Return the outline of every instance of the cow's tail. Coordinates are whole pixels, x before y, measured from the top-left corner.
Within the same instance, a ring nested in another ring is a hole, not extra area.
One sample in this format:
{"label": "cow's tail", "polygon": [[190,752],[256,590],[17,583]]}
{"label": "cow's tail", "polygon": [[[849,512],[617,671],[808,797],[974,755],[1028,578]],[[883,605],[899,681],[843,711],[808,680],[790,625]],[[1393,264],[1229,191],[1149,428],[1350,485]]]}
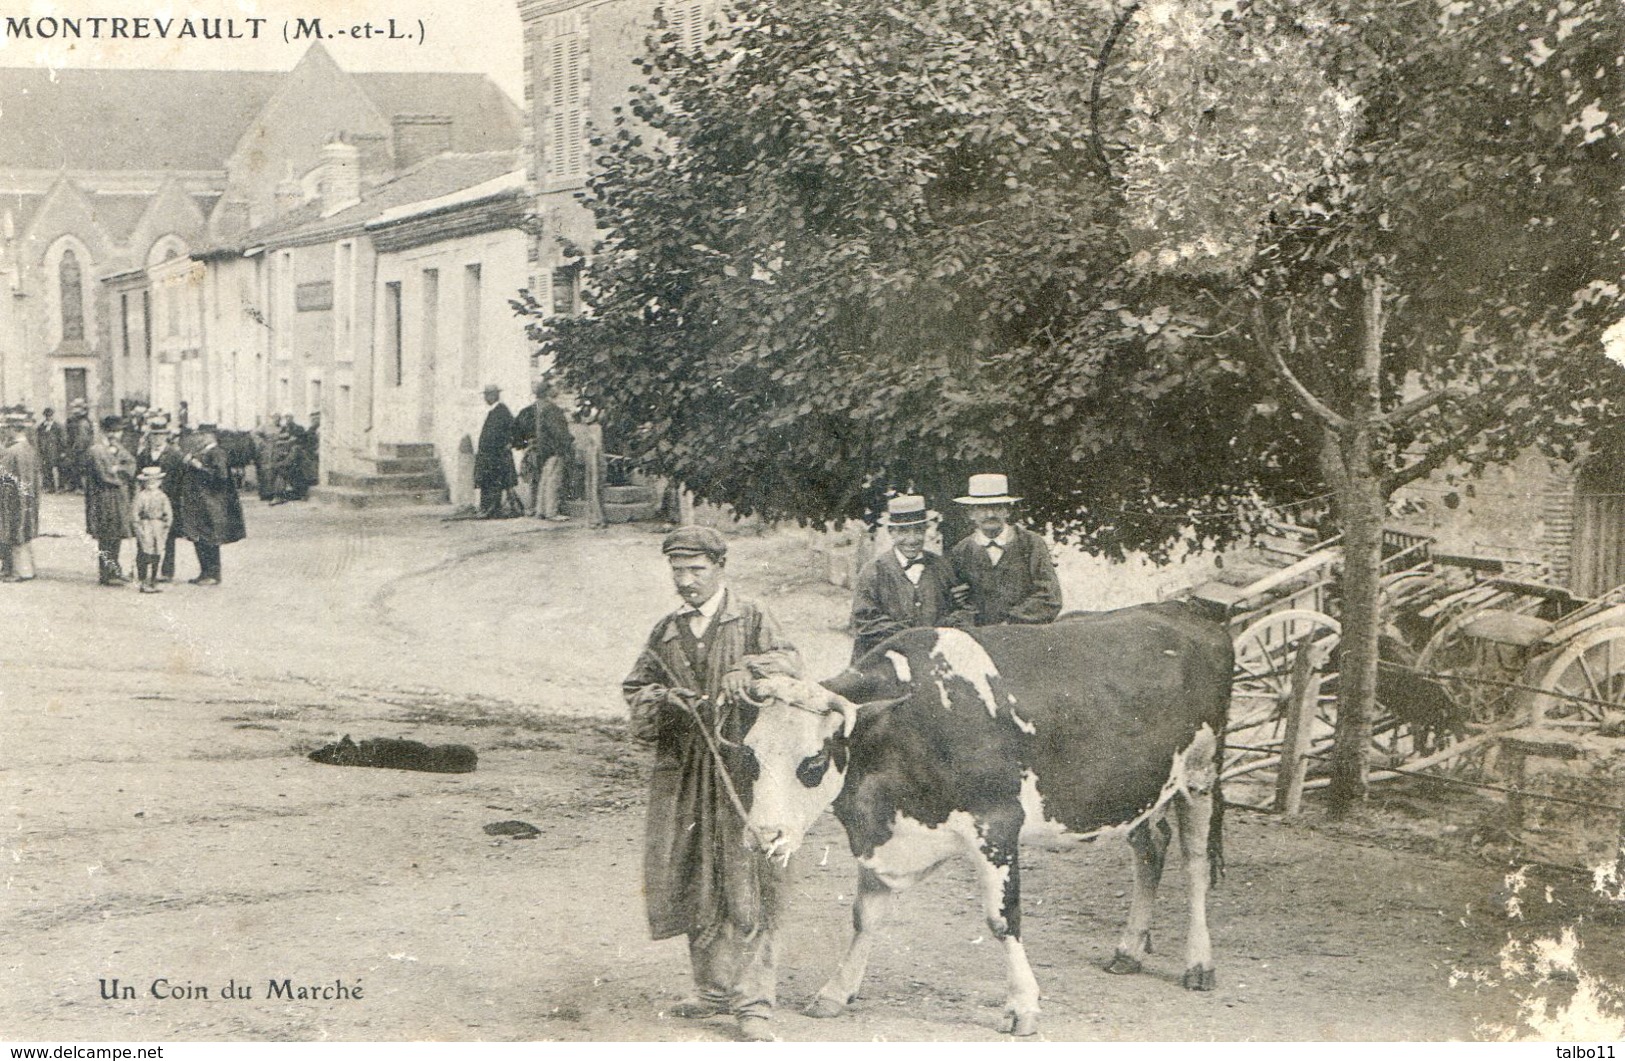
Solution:
{"label": "cow's tail", "polygon": [[1210,887],[1217,886],[1224,878],[1223,837],[1223,824],[1225,804],[1222,793],[1222,781],[1216,776],[1211,792],[1212,806],[1207,842],[1207,852],[1210,870]]}

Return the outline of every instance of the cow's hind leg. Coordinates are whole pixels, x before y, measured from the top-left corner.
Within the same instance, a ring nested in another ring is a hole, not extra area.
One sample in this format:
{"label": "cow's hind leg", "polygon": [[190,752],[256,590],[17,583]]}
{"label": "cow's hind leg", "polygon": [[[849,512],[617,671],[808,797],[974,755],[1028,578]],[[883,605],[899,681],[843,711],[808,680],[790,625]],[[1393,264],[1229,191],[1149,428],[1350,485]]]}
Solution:
{"label": "cow's hind leg", "polygon": [[803,1011],[806,1016],[825,1018],[838,1016],[857,995],[881,924],[889,917],[895,902],[895,892],[871,870],[860,867],[858,890],[853,906],[854,937],[839,966],[819,991],[817,996]]}
{"label": "cow's hind leg", "polygon": [[1128,923],[1105,972],[1116,974],[1130,974],[1142,972],[1144,958],[1152,952],[1150,926],[1157,892],[1165,865],[1167,852],[1171,839],[1171,830],[1164,814],[1138,824],[1129,834],[1128,841],[1134,853],[1135,882]]}
{"label": "cow's hind leg", "polygon": [[1206,901],[1210,878],[1208,837],[1212,824],[1214,794],[1210,791],[1185,794],[1175,800],[1175,809],[1178,816],[1181,849],[1188,878],[1189,896],[1189,920],[1187,932],[1186,967],[1182,983],[1188,990],[1211,991],[1216,987],[1216,974],[1207,922]]}
{"label": "cow's hind leg", "polygon": [[1004,945],[1007,963],[1007,981],[1006,1030],[1019,1037],[1036,1034],[1039,1011],[1039,990],[1021,939],[1020,873],[1017,843],[1022,823],[1018,815],[1012,822],[982,821],[977,836],[968,838],[982,893],[983,906],[989,931]]}

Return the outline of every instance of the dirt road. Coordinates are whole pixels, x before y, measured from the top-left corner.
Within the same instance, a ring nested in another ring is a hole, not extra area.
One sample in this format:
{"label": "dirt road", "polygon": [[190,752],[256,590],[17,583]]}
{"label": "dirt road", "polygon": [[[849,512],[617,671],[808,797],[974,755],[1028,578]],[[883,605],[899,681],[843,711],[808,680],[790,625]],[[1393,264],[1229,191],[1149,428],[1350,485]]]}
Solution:
{"label": "dirt road", "polygon": [[[157,597],[96,587],[93,554],[78,534],[39,541],[41,581],[0,589],[0,806],[5,809],[5,929],[0,939],[0,1038],[31,1040],[731,1039],[728,1023],[673,1020],[665,1011],[685,995],[686,957],[679,941],[648,942],[637,873],[647,752],[625,741],[616,686],[651,623],[672,604],[653,529],[584,530],[528,522],[446,523],[433,512],[360,516],[304,506],[250,509],[250,540],[225,549],[226,585],[212,590],[180,585]],[[1177,887],[1166,889],[1156,926],[1159,954],[1145,976],[1113,977],[1102,972],[1129,904],[1126,847],[1028,848],[1025,854],[1026,940],[1044,992],[1044,1037],[1091,1040],[1483,1038],[1517,1022],[1520,994],[1563,1003],[1574,988],[1500,969],[1507,938],[1540,939],[1583,917],[1584,967],[1617,984],[1625,980],[1625,918],[1569,876],[1530,877],[1521,920],[1508,920],[1504,868],[1453,856],[1450,831],[1417,802],[1390,801],[1354,827],[1233,812],[1227,823],[1228,880],[1210,899],[1220,989],[1198,996],[1178,987],[1184,922]],[[799,858],[776,1031],[785,1039],[996,1040],[1003,1002],[1003,960],[978,916],[968,872],[951,868],[905,896],[853,1013],[833,1022],[798,1016],[845,944],[854,868],[837,825],[826,817]],[[814,580],[804,537],[787,533],[732,539],[734,581],[774,609],[819,674],[843,663],[845,594]],[[477,773],[445,776],[315,765],[304,753],[345,733],[471,744],[481,755]],[[491,838],[482,825],[519,818],[541,829],[535,840]],[[74,498],[49,498],[46,530],[76,530]]]}

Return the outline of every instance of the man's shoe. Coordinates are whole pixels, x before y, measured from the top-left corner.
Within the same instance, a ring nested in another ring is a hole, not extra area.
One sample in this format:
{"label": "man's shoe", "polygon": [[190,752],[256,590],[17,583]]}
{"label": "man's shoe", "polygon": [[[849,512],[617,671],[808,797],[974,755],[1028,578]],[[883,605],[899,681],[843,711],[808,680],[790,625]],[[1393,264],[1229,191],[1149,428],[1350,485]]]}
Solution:
{"label": "man's shoe", "polygon": [[672,1016],[684,1019],[705,1019],[722,1015],[726,1013],[725,1008],[714,1003],[703,1001],[686,1001],[675,1004],[669,1011]]}
{"label": "man's shoe", "polygon": [[194,583],[200,586],[217,586],[221,584],[220,578],[198,578]]}
{"label": "man's shoe", "polygon": [[770,1042],[777,1041],[777,1037],[772,1033],[770,1020],[765,1017],[747,1015],[738,1018],[739,1034],[741,1041],[752,1042]]}

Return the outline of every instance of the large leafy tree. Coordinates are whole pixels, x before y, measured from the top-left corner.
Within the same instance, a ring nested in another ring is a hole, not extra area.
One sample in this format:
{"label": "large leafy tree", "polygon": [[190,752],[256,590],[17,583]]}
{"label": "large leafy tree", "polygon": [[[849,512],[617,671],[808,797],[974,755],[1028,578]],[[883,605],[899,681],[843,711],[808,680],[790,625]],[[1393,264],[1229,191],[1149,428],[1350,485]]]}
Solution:
{"label": "large leafy tree", "polygon": [[1417,0],[1161,0],[1128,6],[938,0],[811,0],[744,6],[702,53],[657,44],[648,61],[650,85],[602,137],[587,201],[605,233],[586,274],[589,315],[537,328],[570,384],[603,410],[627,450],[653,468],[743,510],[820,521],[861,515],[885,489],[912,486],[945,497],[967,471],[996,466],[1015,475],[1036,517],[1097,552],[1222,542],[1244,533],[1260,504],[1332,491],[1345,537],[1344,670],[1335,797],[1345,805],[1362,796],[1374,686],[1381,517],[1394,488],[1447,465],[1501,459],[1535,442],[1567,453],[1606,405],[1608,376],[1594,352],[1598,332],[1618,313],[1620,14],[1612,0]]}

